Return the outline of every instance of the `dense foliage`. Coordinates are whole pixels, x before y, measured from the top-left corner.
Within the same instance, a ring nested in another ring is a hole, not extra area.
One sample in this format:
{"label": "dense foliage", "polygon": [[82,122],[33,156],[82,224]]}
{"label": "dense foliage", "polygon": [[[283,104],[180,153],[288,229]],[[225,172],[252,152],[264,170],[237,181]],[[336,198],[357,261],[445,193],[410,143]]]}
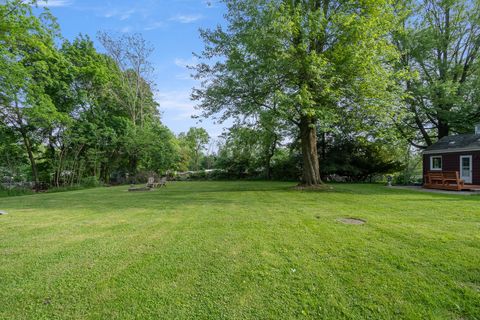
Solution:
{"label": "dense foliage", "polygon": [[303,167],[302,182],[307,185],[321,184],[316,143],[316,127],[318,123],[329,124],[338,113],[358,108],[379,115],[386,113],[388,105],[395,100],[389,89],[394,86],[393,77],[394,73],[387,63],[396,57],[396,51],[387,36],[395,27],[395,17],[389,1],[379,0],[364,2],[317,0],[303,1],[239,0],[228,2],[227,27],[202,31],[205,42],[205,49],[200,56],[203,62],[197,66],[197,78],[203,80],[202,85],[194,91],[193,98],[198,99],[206,117],[220,113],[225,117],[233,117],[240,121],[247,117],[260,117],[265,113],[273,113],[274,117],[292,126],[300,141]]}
{"label": "dense foliage", "polygon": [[410,76],[402,82],[405,93],[401,116],[397,116],[397,126],[405,137],[415,146],[422,148],[430,145],[440,138],[454,133],[472,133],[472,129],[480,120],[480,1],[454,0],[431,1],[427,0],[403,1],[398,9],[402,27],[393,34],[394,42],[402,56],[397,67],[408,72]]}
{"label": "dense foliage", "polygon": [[[35,16],[29,3],[9,1],[0,7],[2,22],[0,33],[0,115],[2,121],[0,126],[1,174],[11,180],[31,180],[38,189],[41,185],[62,186],[82,183],[90,185],[135,175],[142,170],[153,171],[159,173],[175,168],[178,161],[178,143],[176,137],[161,122],[157,104],[154,99],[152,83],[148,77],[148,57],[152,50],[139,34],[117,39],[109,34],[101,33],[99,38],[105,47],[107,54],[97,52],[91,39],[81,35],[71,42],[61,38],[55,19],[47,11]],[[122,56],[117,54],[121,44]]]}
{"label": "dense foliage", "polygon": [[9,182],[30,182],[23,185],[38,188],[130,182],[151,175],[176,175],[176,171],[187,172],[192,177],[226,179],[250,178],[300,180],[307,185],[321,184],[322,180],[363,181],[386,174],[399,173],[398,181],[416,181],[420,164],[418,150],[449,134],[472,132],[473,125],[480,121],[480,2],[463,0],[419,1],[249,0],[224,1],[227,7],[226,26],[200,32],[206,47],[198,56],[200,63],[195,67],[197,80],[201,80],[191,96],[198,101],[200,117],[218,116],[220,121],[233,118],[233,124],[217,141],[203,128],[192,128],[176,136],[162,123],[155,92],[150,57],[154,49],[140,34],[97,33],[99,49],[88,36],[81,35],[70,41],[63,39],[55,19],[49,12],[35,7],[36,1],[7,0],[0,3],[0,177]]}

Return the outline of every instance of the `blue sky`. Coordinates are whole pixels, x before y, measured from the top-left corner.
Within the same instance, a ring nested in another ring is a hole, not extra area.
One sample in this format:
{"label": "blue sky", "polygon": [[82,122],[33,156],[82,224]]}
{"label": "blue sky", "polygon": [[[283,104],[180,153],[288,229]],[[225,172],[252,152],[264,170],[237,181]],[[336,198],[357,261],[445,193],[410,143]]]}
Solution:
{"label": "blue sky", "polygon": [[189,77],[191,72],[185,66],[195,62],[191,52],[199,52],[204,48],[197,29],[212,27],[223,23],[224,5],[215,0],[121,0],[117,1],[69,0],[51,0],[39,3],[40,7],[49,7],[53,15],[57,17],[63,36],[71,41],[80,33],[88,35],[96,42],[98,50],[103,50],[96,40],[96,33],[100,30],[118,32],[140,33],[156,48],[150,60],[155,68],[154,79],[163,123],[176,133],[188,130],[192,126],[203,126],[214,139],[221,133],[223,125],[216,124],[211,120],[204,120],[200,123],[190,117],[197,112],[194,108],[195,102],[190,101],[191,88],[197,83]]}

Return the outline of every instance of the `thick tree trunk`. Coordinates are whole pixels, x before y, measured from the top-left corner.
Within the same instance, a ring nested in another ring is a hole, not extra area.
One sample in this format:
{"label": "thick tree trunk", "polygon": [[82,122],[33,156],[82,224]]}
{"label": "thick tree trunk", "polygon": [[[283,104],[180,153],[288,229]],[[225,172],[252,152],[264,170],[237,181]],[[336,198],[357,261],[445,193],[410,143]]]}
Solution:
{"label": "thick tree trunk", "polygon": [[317,141],[315,123],[313,119],[305,116],[301,118],[300,125],[300,134],[302,151],[303,161],[303,171],[302,184],[309,186],[319,185],[322,184],[320,176],[319,167],[319,163],[317,151]]}
{"label": "thick tree trunk", "polygon": [[450,127],[449,129],[449,124],[441,119],[439,119],[438,124],[438,139],[440,139],[444,137],[449,135]]}

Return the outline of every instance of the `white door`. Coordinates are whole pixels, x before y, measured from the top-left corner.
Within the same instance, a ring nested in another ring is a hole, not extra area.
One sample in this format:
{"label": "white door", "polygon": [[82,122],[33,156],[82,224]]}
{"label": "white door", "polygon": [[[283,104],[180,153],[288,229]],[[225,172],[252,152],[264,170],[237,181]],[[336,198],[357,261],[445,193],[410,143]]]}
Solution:
{"label": "white door", "polygon": [[472,156],[460,156],[460,178],[464,180],[466,184],[467,183],[472,183]]}

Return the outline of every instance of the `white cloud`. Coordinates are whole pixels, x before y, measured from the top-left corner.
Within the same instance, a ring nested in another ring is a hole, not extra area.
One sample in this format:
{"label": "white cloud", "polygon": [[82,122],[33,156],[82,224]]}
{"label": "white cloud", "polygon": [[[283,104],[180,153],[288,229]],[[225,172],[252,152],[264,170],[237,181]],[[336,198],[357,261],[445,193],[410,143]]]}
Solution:
{"label": "white cloud", "polygon": [[43,7],[64,7],[69,6],[74,3],[73,2],[72,0],[50,0],[46,1],[45,0],[41,1],[38,1],[37,4],[38,6]]}
{"label": "white cloud", "polygon": [[198,60],[196,57],[192,57],[188,59],[179,58],[175,58],[174,61],[175,65],[182,68],[186,68],[197,65],[198,64]]}
{"label": "white cloud", "polygon": [[124,33],[128,33],[132,31],[133,28],[130,26],[125,26],[121,28],[120,31],[120,32]]}
{"label": "white cloud", "polygon": [[185,72],[180,73],[175,76],[176,79],[181,80],[193,80],[192,75],[191,76],[192,72],[193,71],[188,68],[191,67],[195,66],[199,63],[198,58],[194,57],[188,58],[190,59],[176,58],[174,60],[174,64],[179,67],[185,70],[183,71]]}
{"label": "white cloud", "polygon": [[173,17],[172,16],[169,20],[178,22],[186,24],[195,22],[203,18],[204,17],[200,14],[186,14],[184,15],[177,15]]}
{"label": "white cloud", "polygon": [[132,9],[124,10],[112,9],[114,10],[109,10],[103,13],[103,17],[108,18],[117,18],[122,21],[129,19],[132,15],[136,13],[137,11],[136,9]]}
{"label": "white cloud", "polygon": [[145,27],[144,28],[143,30],[146,31],[156,30],[157,29],[165,26],[165,23],[161,21],[159,21],[151,23]]}
{"label": "white cloud", "polygon": [[192,80],[192,78],[191,74],[187,73],[179,73],[181,74],[176,74],[175,77],[176,79],[181,80]]}
{"label": "white cloud", "polygon": [[172,91],[160,92],[156,94],[156,99],[158,103],[159,101],[161,111],[165,110],[171,113],[175,113],[174,120],[181,120],[190,119],[192,115],[196,114],[195,106],[195,102],[190,99],[191,90],[174,90]]}

